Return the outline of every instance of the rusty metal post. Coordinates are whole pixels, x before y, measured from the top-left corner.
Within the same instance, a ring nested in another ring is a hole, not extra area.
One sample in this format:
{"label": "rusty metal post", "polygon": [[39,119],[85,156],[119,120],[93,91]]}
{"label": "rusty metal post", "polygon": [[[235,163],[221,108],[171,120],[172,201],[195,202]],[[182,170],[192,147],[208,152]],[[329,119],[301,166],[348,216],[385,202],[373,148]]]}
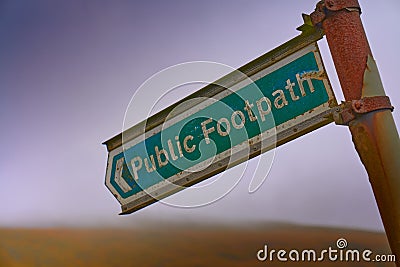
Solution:
{"label": "rusty metal post", "polygon": [[367,171],[381,216],[392,252],[396,257],[396,264],[400,267],[400,145],[399,136],[390,110],[391,106],[385,94],[381,80],[360,18],[361,10],[357,0],[325,0],[318,3],[315,10],[311,15],[312,24],[324,30],[340,82],[346,100],[348,111],[341,114],[348,119],[343,123],[349,126],[355,147]]}

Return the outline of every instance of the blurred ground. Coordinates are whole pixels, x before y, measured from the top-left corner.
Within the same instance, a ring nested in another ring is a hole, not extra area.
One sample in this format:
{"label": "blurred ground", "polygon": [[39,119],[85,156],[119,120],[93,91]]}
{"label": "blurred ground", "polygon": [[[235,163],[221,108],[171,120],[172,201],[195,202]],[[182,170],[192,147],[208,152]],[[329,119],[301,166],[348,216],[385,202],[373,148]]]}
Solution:
{"label": "blurred ground", "polygon": [[336,239],[343,238],[347,239],[349,249],[370,249],[376,254],[391,254],[384,233],[379,233],[342,229],[320,228],[278,224],[270,225],[225,226],[221,225],[195,226],[189,225],[165,225],[161,224],[158,228],[152,225],[146,228],[124,229],[0,229],[0,267],[73,266],[77,267],[84,266],[108,267],[151,266],[264,266],[307,266],[311,265],[330,266],[394,266],[394,263],[338,262],[327,262],[313,263],[307,262],[297,263],[291,262],[267,261],[263,262],[257,261],[256,253],[267,244],[270,249],[312,249],[319,251],[329,247],[336,248]]}

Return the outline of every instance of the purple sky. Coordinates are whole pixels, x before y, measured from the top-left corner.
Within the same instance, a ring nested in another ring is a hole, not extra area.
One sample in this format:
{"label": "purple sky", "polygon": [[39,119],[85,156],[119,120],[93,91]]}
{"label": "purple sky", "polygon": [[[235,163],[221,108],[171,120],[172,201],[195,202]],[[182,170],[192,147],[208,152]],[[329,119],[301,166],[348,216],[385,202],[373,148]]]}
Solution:
{"label": "purple sky", "polygon": [[[179,221],[216,221],[223,222],[284,221],[317,225],[329,225],[381,230],[382,226],[366,173],[355,152],[347,128],[332,124],[277,149],[275,162],[266,181],[256,193],[250,194],[246,191],[250,180],[245,178],[228,196],[210,206],[194,209],[182,209],[156,204],[132,215],[123,217],[117,215],[120,210],[118,203],[104,185],[107,151],[101,143],[120,132],[126,108],[135,90],[153,74],[169,66],[193,60],[208,60],[238,67],[297,35],[295,28],[302,23],[301,13],[311,13],[317,1],[289,1],[290,5],[281,1],[53,1],[2,0],[0,4],[0,121],[2,125],[0,167],[0,226],[54,226],[135,225],[142,222]],[[363,9],[362,19],[388,95],[395,107],[400,107],[400,95],[397,84],[400,40],[400,30],[395,28],[400,2],[396,0],[381,1],[359,1]],[[319,44],[337,99],[343,99],[325,39]],[[400,126],[399,111],[392,113]]]}

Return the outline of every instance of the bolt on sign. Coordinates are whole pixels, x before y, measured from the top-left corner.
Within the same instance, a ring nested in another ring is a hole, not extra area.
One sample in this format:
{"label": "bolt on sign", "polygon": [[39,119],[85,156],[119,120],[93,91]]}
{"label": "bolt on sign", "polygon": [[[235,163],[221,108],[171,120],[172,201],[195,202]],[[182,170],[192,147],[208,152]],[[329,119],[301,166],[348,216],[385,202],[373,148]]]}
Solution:
{"label": "bolt on sign", "polygon": [[320,54],[316,41],[321,35],[316,38],[305,38],[303,34],[225,76],[172,106],[105,142],[109,151],[105,184],[121,205],[122,214],[128,214],[151,204],[184,188],[204,180],[233,166],[316,129],[331,122],[331,108],[337,105]]}

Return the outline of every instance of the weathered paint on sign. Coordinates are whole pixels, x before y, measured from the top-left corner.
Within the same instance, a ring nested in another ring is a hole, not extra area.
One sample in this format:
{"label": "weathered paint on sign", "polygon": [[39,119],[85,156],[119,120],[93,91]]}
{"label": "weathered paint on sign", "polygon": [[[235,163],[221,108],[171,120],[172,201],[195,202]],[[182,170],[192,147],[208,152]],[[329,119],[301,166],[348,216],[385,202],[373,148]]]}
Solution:
{"label": "weathered paint on sign", "polygon": [[[178,185],[185,186],[193,184],[224,170],[233,154],[239,155],[229,167],[246,160],[269,148],[260,146],[262,141],[276,137],[279,145],[315,129],[330,122],[326,115],[330,112],[330,108],[336,103],[322,63],[317,44],[312,43],[250,76],[252,82],[245,81],[239,82],[209,99],[198,104],[154,127],[145,133],[137,134],[123,145],[110,149],[106,176],[106,185],[122,205],[123,213],[129,213],[148,205],[160,198],[164,197],[181,189]],[[252,146],[250,151],[242,146]]]}

